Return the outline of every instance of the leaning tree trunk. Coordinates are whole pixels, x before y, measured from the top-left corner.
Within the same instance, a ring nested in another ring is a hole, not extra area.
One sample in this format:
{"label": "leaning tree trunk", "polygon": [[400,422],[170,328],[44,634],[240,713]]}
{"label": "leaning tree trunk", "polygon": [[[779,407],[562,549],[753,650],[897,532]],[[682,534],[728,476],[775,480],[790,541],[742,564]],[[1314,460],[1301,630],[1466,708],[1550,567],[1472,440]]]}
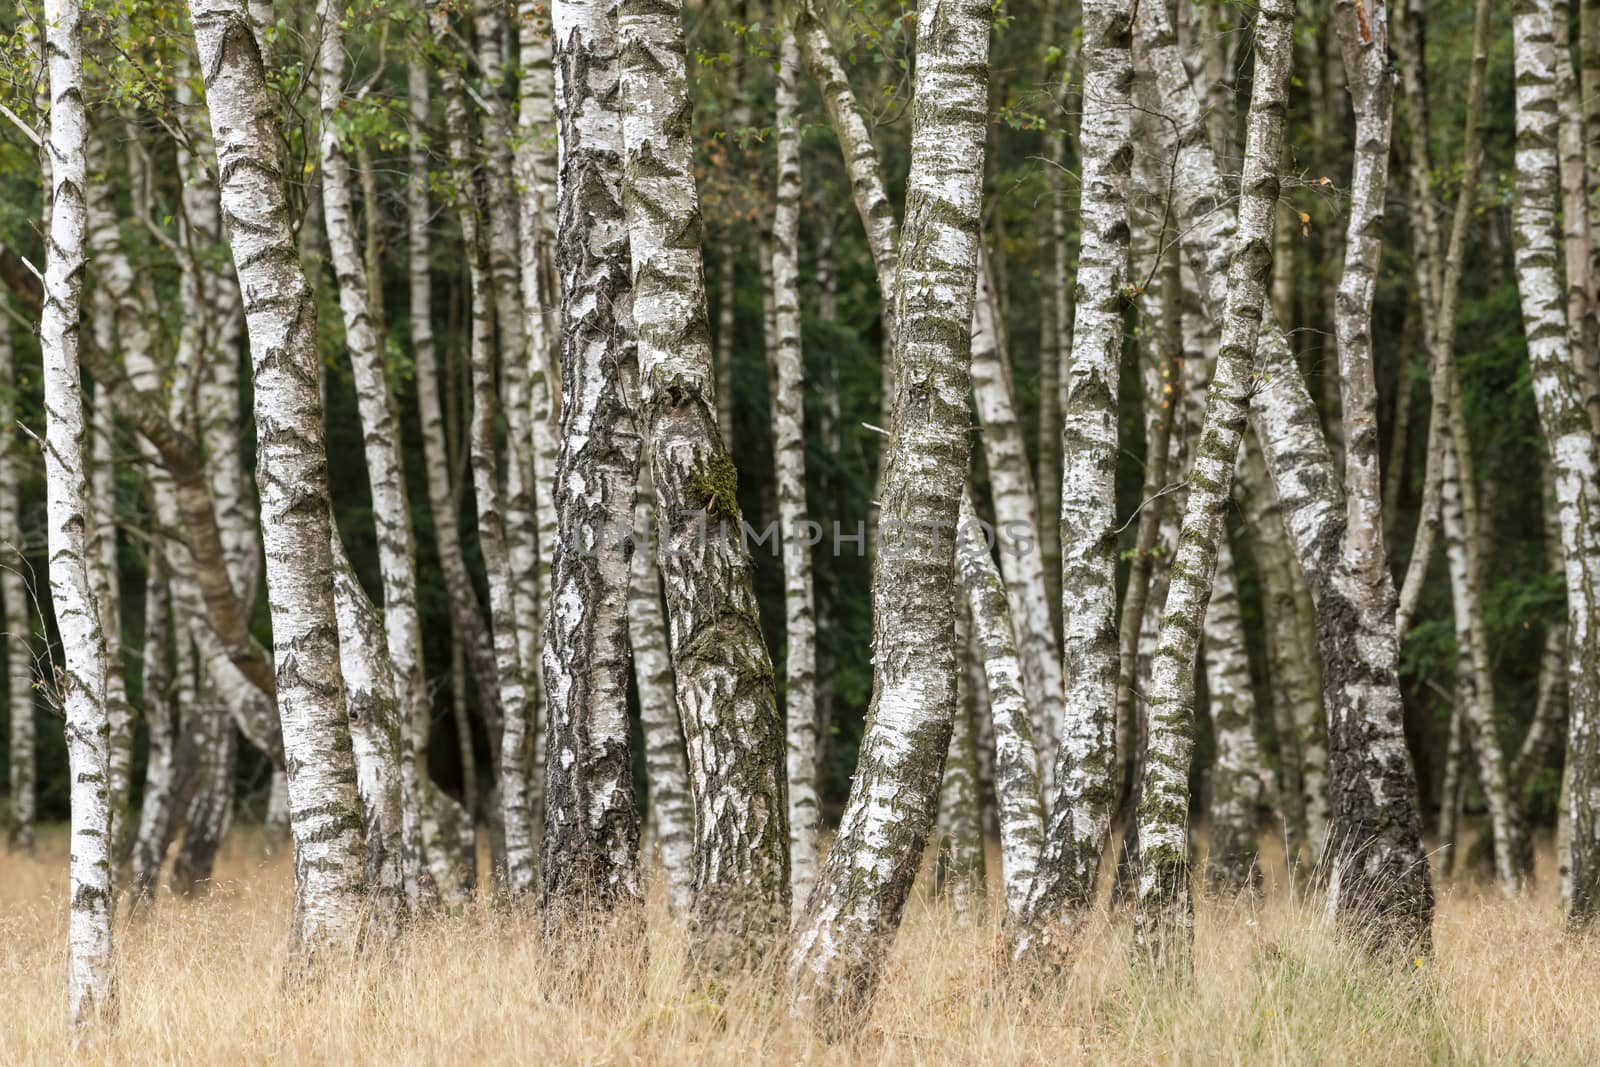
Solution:
{"label": "leaning tree trunk", "polygon": [[791,902],[795,915],[803,906],[817,880],[820,818],[816,768],[817,730],[816,699],[816,623],[811,555],[811,525],[806,499],[804,376],[799,295],[799,240],[801,197],[799,103],[797,86],[799,55],[793,32],[782,34],[777,87],[777,184],[772,233],[772,263],[776,328],[773,395],[777,493],[784,570],[786,651],[784,711],[786,736]]}
{"label": "leaning tree trunk", "polygon": [[1081,235],[1075,316],[1062,429],[1061,533],[1063,658],[1067,689],[1053,776],[1054,787],[1039,874],[1030,893],[1026,921],[1015,948],[1052,966],[1061,966],[1095,897],[1099,867],[1116,799],[1116,706],[1119,651],[1116,636],[1116,460],[1118,448],[1118,399],[1129,254],[1128,187],[1132,152],[1129,96],[1133,75],[1131,45],[1133,5],[1129,0],[1098,0],[1084,5],[1084,112],[1080,135],[1082,163]]}
{"label": "leaning tree trunk", "polygon": [[15,381],[10,326],[0,324],[0,595],[3,599],[7,681],[7,704],[9,715],[8,782],[10,805],[8,848],[30,854],[34,847],[36,798],[34,701],[31,621],[27,590],[22,576],[25,563],[21,548],[20,493],[22,450],[16,428]]}
{"label": "leaning tree trunk", "polygon": [[627,226],[622,207],[623,138],[618,87],[621,60],[614,7],[593,1],[562,3],[553,10],[558,122],[563,146],[558,185],[557,254],[561,285],[561,445],[554,482],[557,526],[543,662],[548,706],[543,873],[547,923],[566,922],[577,907],[602,910],[639,900],[638,819],[633,800],[626,692],[630,658],[625,622],[631,542],[615,535],[631,523],[641,445],[629,405],[637,391],[637,357],[632,328]]}
{"label": "leaning tree trunk", "polygon": [[[960,538],[957,551],[959,575],[973,626],[973,651],[980,652],[992,726],[994,754],[993,778],[1001,849],[1002,875],[1007,920],[1013,924],[1022,919],[1030,890],[1035,883],[1044,839],[1045,819],[1038,762],[1010,611],[1002,579],[990,553],[988,539],[993,530],[979,523],[968,496],[964,494],[960,514]],[[967,654],[965,646],[957,644],[958,656]]]}
{"label": "leaning tree trunk", "polygon": [[1256,55],[1239,202],[1237,237],[1229,257],[1220,346],[1207,397],[1204,421],[1195,445],[1182,526],[1173,563],[1148,700],[1148,750],[1139,809],[1140,875],[1136,945],[1159,963],[1187,968],[1192,946],[1193,916],[1188,860],[1189,767],[1192,758],[1196,658],[1221,540],[1226,534],[1224,516],[1254,385],[1254,357],[1271,275],[1271,252],[1287,104],[1288,77],[1293,55],[1293,6],[1285,0],[1261,3],[1255,34]]}
{"label": "leaning tree trunk", "polygon": [[999,559],[1010,603],[1010,614],[1017,623],[1017,643],[1040,762],[1041,778],[1048,790],[1055,764],[1053,759],[1063,716],[1063,680],[1059,646],[1048,601],[1049,588],[1043,567],[1041,527],[1055,522],[1041,523],[1025,442],[1013,397],[1009,359],[1002,346],[1002,321],[989,275],[988,256],[981,257],[973,326],[972,371],[975,405],[979,418],[997,525],[1004,535]]}
{"label": "leaning tree trunk", "polygon": [[647,464],[640,467],[633,533],[637,539],[631,566],[628,624],[643,737],[650,817],[655,846],[666,875],[669,899],[674,912],[687,912],[693,902],[694,846],[694,809],[677,706],[659,572],[651,532],[656,528],[654,491]]}
{"label": "leaning tree trunk", "polygon": [[915,100],[902,258],[896,279],[895,400],[882,481],[879,546],[874,561],[874,691],[853,788],[836,838],[802,919],[788,968],[797,1010],[809,1014],[830,1035],[845,1034],[868,1009],[932,826],[955,701],[953,541],[912,534],[912,528],[954,531],[969,455],[970,328],[979,258],[979,221],[985,144],[989,41],[994,11],[987,3],[924,5],[918,13]]}
{"label": "leaning tree trunk", "polygon": [[[396,692],[397,673],[386,645],[383,621],[358,579],[336,534],[332,544],[335,562],[334,593],[341,654],[341,667],[347,704],[363,826],[367,886],[372,898],[367,915],[368,937],[380,942],[394,938],[408,902],[405,866],[402,759],[409,741],[404,726],[405,712]],[[325,192],[325,209],[331,227],[336,212],[335,198]],[[330,253],[337,258],[337,241],[330,232]]]}
{"label": "leaning tree trunk", "polygon": [[54,681],[64,716],[71,781],[71,881],[67,961],[69,1022],[78,1031],[110,1016],[115,1006],[112,930],[113,915],[111,829],[108,789],[110,728],[105,700],[106,650],[91,578],[88,532],[95,528],[89,492],[83,398],[78,365],[80,301],[85,265],[87,123],[84,106],[82,10],[77,0],[49,0],[44,11],[50,105],[47,150],[51,162],[49,235],[40,330],[46,414],[45,458],[50,588],[64,662]]}
{"label": "leaning tree trunk", "polygon": [[339,667],[338,634],[333,605],[332,522],[320,396],[315,298],[298,257],[282,187],[284,172],[276,112],[243,0],[192,0],[189,4],[217,153],[222,206],[241,289],[247,295],[246,315],[253,360],[262,528],[275,650],[277,698],[288,770],[292,825],[296,844],[294,938],[301,953],[357,947],[366,907],[359,801]]}
{"label": "leaning tree trunk", "polygon": [[[422,904],[422,777],[427,769],[416,764],[420,746],[414,734],[428,726],[429,718],[418,596],[416,558],[398,424],[386,373],[386,358],[372,308],[372,295],[382,279],[369,276],[358,244],[350,167],[340,127],[345,72],[345,45],[337,10],[330,0],[323,0],[320,10],[324,25],[320,54],[321,162],[325,226],[356,390],[382,584],[382,667],[393,670],[391,694],[400,703],[390,714],[399,739],[399,827],[400,855],[372,855],[373,834],[368,833],[368,872],[399,861],[406,908],[415,909]],[[356,729],[356,707],[351,703],[352,731]],[[368,215],[379,210],[378,203],[366,204]],[[366,779],[358,751],[357,771]],[[390,887],[384,880],[378,890],[386,895]]]}
{"label": "leaning tree trunk", "polygon": [[1554,15],[1552,0],[1536,0],[1519,6],[1513,18],[1516,74],[1517,171],[1513,212],[1517,282],[1521,300],[1535,398],[1548,448],[1560,520],[1568,605],[1568,727],[1567,772],[1569,776],[1572,892],[1567,911],[1570,922],[1587,927],[1600,911],[1600,739],[1600,623],[1592,598],[1600,575],[1600,447],[1591,431],[1565,319],[1565,301],[1557,266],[1556,219],[1559,192],[1556,135],[1558,112],[1554,98]]}
{"label": "leaning tree trunk", "polygon": [[[621,43],[622,137],[626,155],[623,185],[638,340],[640,420],[659,500],[660,558],[666,588],[677,693],[697,811],[696,879],[691,925],[697,963],[714,970],[761,960],[788,930],[790,901],[784,738],[752,581],[752,564],[739,531],[735,467],[716,426],[715,383],[699,237],[700,217],[693,168],[693,139],[681,3],[625,0],[617,12]],[[786,319],[798,349],[798,306]]]}

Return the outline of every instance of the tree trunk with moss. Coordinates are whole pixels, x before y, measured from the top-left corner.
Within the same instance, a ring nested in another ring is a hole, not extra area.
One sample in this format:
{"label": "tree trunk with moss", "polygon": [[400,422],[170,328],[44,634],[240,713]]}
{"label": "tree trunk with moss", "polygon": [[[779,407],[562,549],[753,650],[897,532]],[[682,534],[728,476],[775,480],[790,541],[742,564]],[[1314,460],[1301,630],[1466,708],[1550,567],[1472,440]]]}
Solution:
{"label": "tree trunk with moss", "polygon": [[1207,882],[1212,891],[1223,895],[1260,894],[1261,872],[1257,856],[1258,829],[1257,814],[1263,795],[1261,754],[1255,736],[1255,704],[1245,632],[1236,586],[1232,548],[1225,529],[1219,538],[1216,570],[1204,624],[1204,663],[1215,746],[1209,813],[1211,844],[1207,865]]}
{"label": "tree trunk with moss", "polygon": [[1220,345],[1189,477],[1187,498],[1169,585],[1148,699],[1148,753],[1139,808],[1140,876],[1136,945],[1161,965],[1187,967],[1192,947],[1193,917],[1188,858],[1189,766],[1192,758],[1196,659],[1222,538],[1226,536],[1224,516],[1254,384],[1253,363],[1271,276],[1271,237],[1276,214],[1293,37],[1293,7],[1284,0],[1262,3],[1255,33],[1256,65],[1248,116],[1237,237],[1229,256]]}
{"label": "tree trunk with moss", "polygon": [[[716,425],[715,381],[700,244],[700,215],[693,168],[693,136],[681,5],[627,0],[620,5],[622,136],[625,153],[623,195],[632,265],[633,309],[638,338],[639,417],[659,501],[657,515],[677,691],[697,812],[695,898],[690,920],[695,964],[714,971],[757,963],[775,948],[789,926],[790,892],[783,728],[753,587],[753,567],[739,531],[735,467]],[[787,343],[798,361],[798,285],[784,299],[796,304],[785,313]],[[787,497],[804,490],[801,483],[786,486]],[[798,172],[788,192],[798,198]]]}
{"label": "tree trunk with moss", "polygon": [[[839,831],[799,926],[788,968],[795,1008],[834,1036],[850,1031],[869,1007],[933,823],[956,698],[953,601],[954,531],[969,458],[970,329],[979,259],[979,229],[988,93],[988,54],[993,12],[988,3],[964,2],[923,7],[918,14],[915,95],[903,258],[896,275],[895,394],[880,497],[879,549],[874,558],[874,690],[856,776]],[[897,798],[892,812],[881,799]]]}
{"label": "tree trunk with moss", "polygon": [[[959,923],[970,926],[984,907],[984,848],[978,794],[975,724],[976,702],[970,673],[964,670],[958,672],[956,710],[939,793],[938,828],[935,851],[934,868],[935,891],[947,897]],[[958,657],[971,654],[971,619],[965,605],[957,601],[956,646]]]}

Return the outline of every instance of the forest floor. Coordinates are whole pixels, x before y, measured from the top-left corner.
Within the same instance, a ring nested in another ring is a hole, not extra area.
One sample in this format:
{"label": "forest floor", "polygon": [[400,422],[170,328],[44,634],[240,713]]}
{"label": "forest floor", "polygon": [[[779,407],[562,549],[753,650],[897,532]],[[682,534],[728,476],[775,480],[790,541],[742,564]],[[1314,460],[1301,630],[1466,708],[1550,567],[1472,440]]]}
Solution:
{"label": "forest floor", "polygon": [[683,978],[684,938],[658,893],[651,899],[647,937],[609,946],[581,968],[564,967],[544,953],[537,918],[488,906],[419,925],[390,954],[333,968],[314,984],[291,987],[284,979],[291,870],[285,856],[264,857],[259,837],[244,831],[229,838],[209,897],[188,902],[164,896],[146,917],[119,925],[120,1021],[113,1035],[71,1054],[64,1026],[66,891],[65,837],[59,828],[44,834],[37,858],[0,855],[0,1064],[413,1064],[945,1064],[1355,1063],[1600,1064],[1600,939],[1571,940],[1562,929],[1548,848],[1542,854],[1539,887],[1521,900],[1504,901],[1488,885],[1458,881],[1441,890],[1434,957],[1384,969],[1364,961],[1327,935],[1314,900],[1295,895],[1269,856],[1267,900],[1258,908],[1207,900],[1199,906],[1194,983],[1178,987],[1153,982],[1128,964],[1126,916],[1098,922],[1070,975],[1043,987],[1029,986],[1000,967],[998,925],[964,926],[919,882],[871,1019],[852,1042],[829,1048],[788,1018],[770,984],[752,980],[712,998]]}

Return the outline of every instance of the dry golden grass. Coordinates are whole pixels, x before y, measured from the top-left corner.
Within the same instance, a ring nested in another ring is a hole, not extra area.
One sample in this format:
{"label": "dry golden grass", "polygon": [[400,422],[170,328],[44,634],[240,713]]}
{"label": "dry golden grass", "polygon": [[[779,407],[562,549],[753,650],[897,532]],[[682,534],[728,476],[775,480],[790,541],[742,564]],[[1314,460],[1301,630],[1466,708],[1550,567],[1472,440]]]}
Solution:
{"label": "dry golden grass", "polygon": [[652,900],[646,943],[612,947],[578,977],[545,956],[535,918],[487,908],[421,925],[393,954],[336,969],[312,987],[286,993],[282,979],[290,874],[283,858],[264,861],[254,838],[236,834],[219,864],[219,883],[208,899],[190,902],[163,897],[148,918],[119,926],[121,1019],[113,1034],[73,1054],[64,1027],[65,862],[63,838],[48,834],[36,860],[0,856],[0,1062],[7,1064],[105,1063],[288,1064],[792,1064],[1337,1063],[1600,1063],[1600,945],[1567,938],[1547,876],[1531,898],[1505,902],[1483,887],[1457,885],[1442,892],[1435,960],[1397,972],[1366,964],[1325,934],[1311,901],[1297,900],[1276,879],[1260,912],[1207,902],[1199,914],[1194,983],[1182,989],[1155,985],[1127,965],[1125,921],[1101,923],[1071,974],[1043,990],[1026,988],[997,966],[995,926],[961,927],[940,900],[914,898],[870,1024],[848,1045],[827,1048],[786,1017],[778,998],[759,982],[733,988],[715,1002],[682,978],[683,938],[659,899]]}

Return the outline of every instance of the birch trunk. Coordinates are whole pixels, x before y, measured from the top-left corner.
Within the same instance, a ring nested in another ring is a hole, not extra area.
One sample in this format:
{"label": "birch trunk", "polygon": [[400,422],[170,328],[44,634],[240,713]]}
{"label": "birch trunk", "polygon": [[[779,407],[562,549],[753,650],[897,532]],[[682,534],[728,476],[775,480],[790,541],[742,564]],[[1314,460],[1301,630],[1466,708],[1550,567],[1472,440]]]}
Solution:
{"label": "birch trunk", "polygon": [[105,648],[105,700],[108,728],[108,801],[111,817],[109,852],[115,869],[125,860],[128,842],[126,820],[130,797],[133,748],[133,720],[122,663],[121,610],[117,555],[115,417],[108,391],[96,389],[92,404],[90,493],[96,524],[90,536],[90,570]]}
{"label": "birch trunk", "polygon": [[1563,6],[1553,24],[1555,53],[1555,93],[1559,115],[1557,140],[1567,328],[1574,364],[1585,389],[1585,400],[1592,428],[1600,436],[1600,338],[1597,334],[1594,303],[1596,279],[1592,273],[1595,244],[1591,227],[1584,124],[1577,77],[1573,68],[1569,23],[1571,3]]}
{"label": "birch trunk", "polygon": [[[973,650],[980,654],[992,726],[994,753],[993,777],[1001,848],[1002,878],[1008,923],[1022,921],[1029,893],[1037,876],[1045,829],[1042,783],[1009,606],[1001,576],[990,554],[988,538],[994,531],[979,523],[968,496],[964,495],[959,520],[958,569],[973,630]],[[957,645],[960,654],[967,646]]]}
{"label": "birch trunk", "polygon": [[1453,434],[1448,438],[1442,485],[1442,524],[1454,612],[1455,636],[1459,650],[1456,712],[1466,717],[1480,784],[1488,805],[1494,848],[1495,875],[1503,893],[1514,897],[1521,888],[1523,876],[1531,870],[1531,848],[1517,808],[1512,802],[1509,774],[1495,719],[1495,698],[1480,584],[1483,569],[1476,537],[1482,521],[1470,502],[1475,499],[1469,471],[1463,470],[1457,454],[1466,451]]}
{"label": "birch trunk", "polygon": [[144,664],[142,709],[148,741],[145,782],[138,826],[134,840],[130,888],[130,904],[135,910],[153,900],[170,833],[177,735],[170,696],[172,681],[168,647],[171,636],[169,620],[167,586],[170,576],[165,548],[158,542],[152,544],[147,555],[147,572],[145,592],[145,632],[142,658]]}
{"label": "birch trunk", "polygon": [[994,13],[985,2],[922,6],[918,15],[914,108],[904,247],[909,251],[896,273],[895,394],[882,483],[878,549],[874,559],[874,691],[856,775],[841,825],[801,922],[788,968],[796,1010],[809,1015],[831,1036],[846,1033],[868,1009],[932,825],[956,698],[952,539],[969,457],[970,328],[980,250],[979,227],[987,110],[989,37]]}
{"label": "birch trunk", "polygon": [[320,402],[315,303],[290,232],[274,106],[243,0],[190,0],[197,49],[216,146],[222,207],[242,292],[255,369],[254,388],[263,537],[277,668],[277,697],[288,769],[291,817],[296,847],[294,939],[301,953],[356,947],[366,904],[359,807],[341,679],[332,592],[331,518]]}
{"label": "birch trunk", "polygon": [[34,847],[36,798],[32,628],[28,595],[22,575],[25,560],[21,549],[21,504],[20,487],[25,450],[20,444],[16,423],[16,381],[9,323],[0,327],[0,595],[3,599],[9,721],[8,776],[9,799],[8,848],[31,855]]}
{"label": "birch trunk", "polygon": [[1600,451],[1585,410],[1581,373],[1568,336],[1556,245],[1556,214],[1559,196],[1553,4],[1548,0],[1521,5],[1513,17],[1516,77],[1517,167],[1513,216],[1516,273],[1528,343],[1533,390],[1549,452],[1561,528],[1568,606],[1568,748],[1572,895],[1566,912],[1571,923],[1586,927],[1600,910],[1600,683],[1600,621],[1595,618],[1592,593],[1600,573]]}
{"label": "birch trunk", "polygon": [[623,211],[623,138],[619,79],[621,65],[615,6],[600,0],[565,0],[553,8],[557,119],[561,140],[557,255],[561,284],[561,448],[556,467],[555,501],[558,526],[543,658],[548,707],[543,876],[547,923],[565,921],[574,907],[610,908],[638,901],[638,819],[633,800],[626,703],[629,651],[625,621],[631,542],[615,535],[632,520],[641,444],[629,404],[637,391],[637,354],[633,338],[627,226]]}
{"label": "birch trunk", "polygon": [[[374,884],[386,900],[389,868],[398,863],[405,907],[415,909],[422,905],[421,778],[426,766],[417,764],[424,745],[417,736],[430,722],[422,650],[421,618],[418,604],[416,558],[399,430],[386,373],[386,359],[372,305],[372,293],[381,279],[369,276],[358,242],[351,173],[338,114],[344,105],[345,47],[339,14],[329,0],[323,0],[321,11],[324,27],[320,50],[321,162],[325,226],[357,396],[382,582],[384,653],[370,662],[393,673],[388,692],[397,706],[377,712],[370,703],[378,699],[369,681],[364,696],[351,685],[351,671],[361,667],[347,663],[345,677],[360,788],[364,797],[371,797],[359,734],[385,734],[382,755],[394,757],[399,824],[383,826],[399,835],[398,853],[387,840],[375,856],[370,816],[367,835],[369,883],[375,870],[385,872]],[[377,619],[347,603],[340,612],[341,629]],[[350,596],[348,567],[335,567],[336,611],[340,608],[339,592]],[[390,727],[398,737],[398,750],[388,751]],[[361,650],[344,638],[340,647]],[[369,202],[369,215],[380,208]],[[358,710],[358,697],[368,704]]]}
{"label": "birch trunk", "polygon": [[811,553],[815,539],[806,497],[804,379],[799,292],[799,237],[802,188],[798,88],[799,50],[792,31],[782,34],[777,87],[777,186],[773,220],[772,263],[776,328],[774,378],[774,450],[784,572],[786,650],[784,704],[792,914],[797,917],[817,880],[820,820],[817,780],[816,622]]}
{"label": "birch trunk", "polygon": [[671,665],[659,572],[651,533],[656,529],[654,491],[647,465],[641,465],[633,526],[636,542],[631,564],[628,624],[645,750],[645,762],[653,837],[667,880],[669,899],[674,912],[686,913],[692,905],[694,865],[694,811]]}
{"label": "birch trunk", "polygon": [[[533,821],[536,791],[532,783],[534,743],[541,703],[537,621],[540,617],[537,522],[533,509],[532,409],[527,397],[532,362],[522,296],[519,205],[515,190],[512,122],[505,90],[507,79],[502,52],[507,41],[505,0],[478,0],[476,6],[477,66],[481,76],[479,138],[486,165],[482,172],[485,246],[500,351],[498,395],[491,346],[486,391],[479,383],[479,363],[474,363],[474,413],[485,395],[498,401],[495,418],[504,418],[507,430],[503,468],[493,461],[497,428],[492,418],[486,429],[473,422],[475,500],[479,503],[480,547],[487,470],[499,483],[495,498],[498,572],[490,577],[492,627],[497,643],[509,637],[515,649],[522,699],[515,709],[503,708],[500,773],[507,834],[507,880],[514,894],[531,891],[537,881],[538,840]],[[508,610],[502,615],[494,610],[495,585],[503,581]],[[480,432],[485,433],[490,463],[479,457]],[[505,654],[498,651],[504,688]]]}
{"label": "birch trunk", "polygon": [[[665,580],[677,692],[697,810],[696,878],[691,930],[697,963],[712,970],[754,963],[771,951],[789,927],[790,894],[783,730],[752,583],[753,569],[737,525],[736,469],[716,426],[715,383],[699,237],[701,224],[693,173],[693,141],[681,4],[626,0],[619,7],[624,164],[623,195],[632,265],[633,308],[639,339],[640,421],[659,499],[660,559]],[[785,314],[798,362],[798,285],[790,285]],[[783,487],[786,495],[803,497],[803,482]],[[805,718],[812,723],[812,701],[806,700]],[[790,177],[797,198],[799,174]]]}
{"label": "birch trunk", "polygon": [[[957,671],[957,704],[940,787],[934,870],[935,892],[947,897],[959,925],[971,926],[984,904],[984,846],[977,789],[977,768],[974,720],[976,708],[970,671]],[[958,598],[956,616],[956,647],[958,656],[971,655],[971,618],[966,606]]]}
{"label": "birch trunk", "polygon": [[1029,894],[1026,933],[1016,946],[1055,967],[1065,959],[1079,922],[1092,904],[1116,796],[1116,553],[1115,472],[1118,443],[1118,403],[1129,236],[1127,195],[1132,159],[1130,92],[1133,75],[1131,47],[1133,4],[1120,0],[1084,4],[1084,105],[1080,136],[1082,164],[1080,245],[1075,313],[1063,419],[1060,530],[1062,565],[1063,674],[1067,678],[1059,748],[1045,777],[1054,784],[1039,876]]}
{"label": "birch trunk", "polygon": [[[412,875],[405,868],[402,761],[406,744],[405,711],[396,691],[396,674],[386,642],[383,620],[361,585],[336,534],[332,543],[335,567],[333,588],[339,633],[341,669],[349,712],[350,734],[360,796],[366,868],[365,877],[370,897],[367,936],[380,942],[392,939],[406,910]],[[331,254],[338,258],[337,239],[333,234],[336,198],[325,185],[324,199]],[[328,137],[330,114],[324,112],[323,138]]]}
{"label": "birch trunk", "polygon": [[84,106],[83,12],[77,0],[50,0],[43,13],[50,107],[46,150],[50,160],[50,208],[43,309],[40,324],[46,416],[45,458],[50,589],[65,662],[55,680],[64,717],[71,782],[71,850],[67,964],[69,1021],[76,1033],[112,1017],[115,1007],[112,928],[113,912],[109,757],[110,727],[106,702],[106,651],[100,611],[94,595],[87,533],[95,528],[89,490],[84,403],[78,365],[81,290],[85,266],[87,121]]}
{"label": "birch trunk", "polygon": [[1220,345],[1192,465],[1183,522],[1173,563],[1150,687],[1148,754],[1139,809],[1139,912],[1135,930],[1136,945],[1158,963],[1187,967],[1192,946],[1193,918],[1188,862],[1188,771],[1192,756],[1196,657],[1221,540],[1226,534],[1223,519],[1252,392],[1254,355],[1271,276],[1271,237],[1275,219],[1292,47],[1293,7],[1282,0],[1260,6],[1255,34],[1256,62],[1248,117],[1236,243],[1229,258]]}
{"label": "birch trunk", "polygon": [[972,379],[997,526],[1002,533],[1000,560],[1010,606],[1010,616],[1017,622],[1018,647],[1039,756],[1041,780],[1048,791],[1055,766],[1054,758],[1063,720],[1063,684],[1061,654],[1050,609],[1041,548],[1041,522],[1022,429],[1013,399],[1008,357],[1002,346],[1000,320],[985,256],[981,261],[976,293],[972,348]]}
{"label": "birch trunk", "polygon": [[459,502],[452,487],[450,450],[448,446],[444,411],[440,396],[437,354],[431,319],[432,289],[430,266],[428,147],[424,136],[430,110],[427,69],[418,62],[408,66],[411,143],[408,152],[407,208],[409,293],[412,350],[417,386],[417,402],[426,482],[440,568],[449,598],[452,616],[477,684],[477,694],[487,723],[499,722],[499,685],[492,644],[477,593],[466,568],[461,546]]}
{"label": "birch trunk", "polygon": [[1216,750],[1211,779],[1211,845],[1207,863],[1207,880],[1211,891],[1228,896],[1260,896],[1261,870],[1258,861],[1258,811],[1262,798],[1261,757],[1255,735],[1255,706],[1250,667],[1235,580],[1233,553],[1225,529],[1219,538],[1216,571],[1204,622],[1205,667],[1208,699]]}
{"label": "birch trunk", "polygon": [[[1388,579],[1354,570],[1357,553],[1346,550],[1347,528],[1340,483],[1316,414],[1286,338],[1270,321],[1262,333],[1261,354],[1270,369],[1251,397],[1256,432],[1263,442],[1286,523],[1316,606],[1330,742],[1331,792],[1335,809],[1337,855],[1347,876],[1329,900],[1346,924],[1373,935],[1373,943],[1413,946],[1427,941],[1433,906],[1415,804],[1414,778],[1400,728],[1401,707],[1388,629],[1394,622],[1382,596],[1368,595]],[[1180,138],[1182,153],[1175,172],[1183,178],[1174,186],[1175,215],[1188,234],[1185,247],[1209,313],[1216,315],[1227,297],[1220,260],[1234,244],[1237,223],[1232,212],[1216,209],[1228,196],[1209,150],[1193,138]],[[1156,7],[1140,8],[1141,41],[1151,57],[1164,103],[1182,131],[1198,128],[1202,116]]]}

